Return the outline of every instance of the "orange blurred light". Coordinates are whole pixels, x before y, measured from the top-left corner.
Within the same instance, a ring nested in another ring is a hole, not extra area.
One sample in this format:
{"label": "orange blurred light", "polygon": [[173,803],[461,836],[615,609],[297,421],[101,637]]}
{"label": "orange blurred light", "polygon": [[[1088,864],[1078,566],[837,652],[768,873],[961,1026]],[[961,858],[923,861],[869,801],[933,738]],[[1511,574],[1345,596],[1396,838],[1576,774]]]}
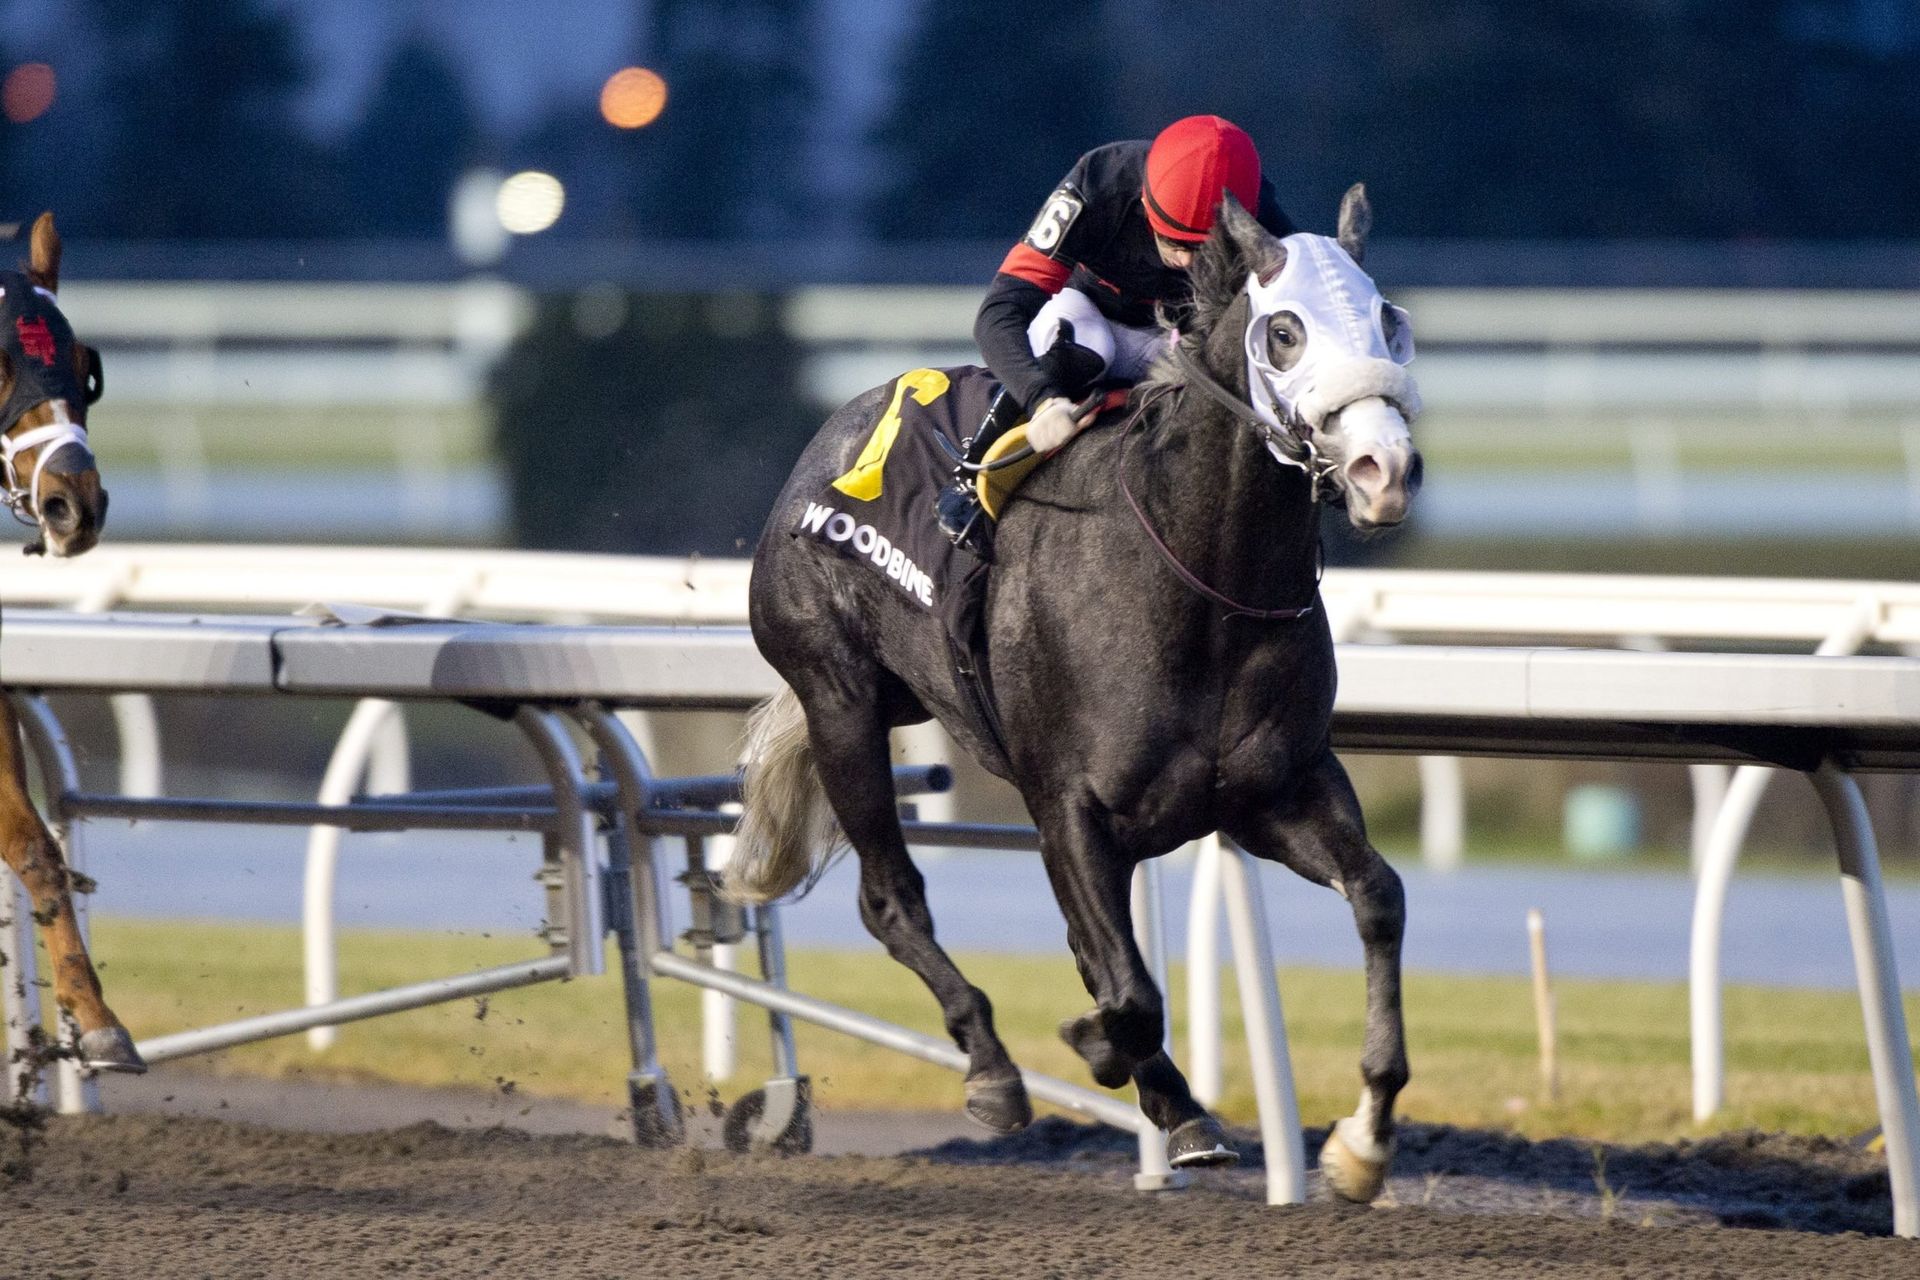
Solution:
{"label": "orange blurred light", "polygon": [[46,63],[28,63],[17,66],[8,73],[0,90],[0,107],[9,121],[18,124],[27,123],[44,114],[53,105],[56,89],[56,79],[53,69]]}
{"label": "orange blurred light", "polygon": [[600,99],[600,108],[604,119],[613,126],[624,129],[640,128],[652,123],[662,112],[669,96],[665,80],[654,71],[639,67],[628,67],[614,73],[604,84]]}

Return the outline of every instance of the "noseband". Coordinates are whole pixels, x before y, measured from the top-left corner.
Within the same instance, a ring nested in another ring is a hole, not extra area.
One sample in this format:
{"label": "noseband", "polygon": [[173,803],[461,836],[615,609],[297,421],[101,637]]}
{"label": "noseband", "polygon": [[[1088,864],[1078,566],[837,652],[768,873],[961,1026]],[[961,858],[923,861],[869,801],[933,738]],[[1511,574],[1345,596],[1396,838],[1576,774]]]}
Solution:
{"label": "noseband", "polygon": [[[0,399],[0,470],[4,471],[4,487],[0,500],[23,525],[39,526],[41,481],[55,455],[75,446],[91,462],[85,425],[88,410],[103,390],[96,353],[89,353],[87,376],[80,376],[76,365],[82,349],[57,304],[54,293],[21,272],[0,272],[0,348],[13,375],[5,397]],[[38,405],[52,403],[56,421],[15,432],[21,420]],[[29,450],[36,450],[30,472],[23,477],[17,456]]]}
{"label": "noseband", "polygon": [[[0,499],[18,522],[29,527],[39,527],[40,483],[51,459],[62,449],[76,446],[84,453],[89,453],[86,428],[70,421],[56,421],[13,435],[0,436],[0,468],[4,469],[5,487]],[[38,446],[38,451],[33,460],[30,473],[23,482],[16,459],[17,455]]]}

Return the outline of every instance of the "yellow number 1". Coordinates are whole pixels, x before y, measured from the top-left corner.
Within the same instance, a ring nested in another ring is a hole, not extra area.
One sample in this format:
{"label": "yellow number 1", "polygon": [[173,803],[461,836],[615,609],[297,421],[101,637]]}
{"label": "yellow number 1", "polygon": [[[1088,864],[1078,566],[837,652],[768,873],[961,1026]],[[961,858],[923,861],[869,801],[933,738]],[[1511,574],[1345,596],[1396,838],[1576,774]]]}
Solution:
{"label": "yellow number 1", "polygon": [[898,379],[889,407],[879,421],[853,467],[833,482],[833,487],[848,496],[865,501],[877,499],[882,492],[884,462],[897,437],[900,426],[903,396],[910,391],[915,401],[923,406],[930,405],[949,390],[950,381],[947,375],[937,370],[922,368],[905,373]]}

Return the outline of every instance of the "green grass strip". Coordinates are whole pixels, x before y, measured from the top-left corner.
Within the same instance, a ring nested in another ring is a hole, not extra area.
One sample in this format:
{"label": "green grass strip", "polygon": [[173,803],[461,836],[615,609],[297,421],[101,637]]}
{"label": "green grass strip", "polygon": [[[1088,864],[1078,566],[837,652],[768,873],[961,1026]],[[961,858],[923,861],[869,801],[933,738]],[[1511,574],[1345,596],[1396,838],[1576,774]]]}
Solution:
{"label": "green grass strip", "polygon": [[[1690,1122],[1686,984],[1568,979],[1556,983],[1561,1053],[1560,1100],[1548,1104],[1541,1095],[1529,985],[1521,978],[1409,974],[1404,994],[1413,1079],[1402,1100],[1403,1114],[1425,1121],[1511,1128],[1529,1136],[1572,1135],[1613,1140],[1652,1140],[1699,1132]],[[315,1055],[299,1035],[188,1060],[196,1069],[225,1074],[496,1088],[509,1081],[522,1092],[618,1105],[628,1064],[619,978],[605,977],[517,990],[345,1026],[332,1050]],[[1859,1004],[1853,993],[1732,987],[1726,997],[1729,1106],[1715,1127],[1848,1135],[1877,1123]],[[253,1015],[301,1003],[300,934],[291,927],[95,918],[92,939],[110,1002],[139,1039]],[[1303,1119],[1319,1124],[1351,1110],[1357,1095],[1364,984],[1358,972],[1284,967],[1280,979]],[[1021,1065],[1085,1083],[1085,1069],[1055,1035],[1056,1023],[1089,1005],[1069,957],[981,954],[956,956],[962,968],[994,1001],[998,1029]],[[804,1024],[798,1029],[799,1055],[822,1107],[849,1109],[958,1109],[963,1095],[957,1076]],[[526,937],[349,930],[340,935],[341,989],[350,994],[535,957],[540,945]],[[790,981],[799,989],[935,1035],[944,1035],[933,1000],[913,976],[877,950],[802,950],[790,955]],[[699,1099],[699,993],[665,980],[653,986],[663,1061],[676,1085]],[[1228,978],[1225,1117],[1252,1123],[1255,1106],[1232,986]],[[744,1008],[740,1016],[741,1070],[718,1088],[726,1098],[752,1087],[770,1070],[764,1019]],[[1175,970],[1176,1035],[1183,1036],[1184,974]],[[1908,998],[1908,1025],[1920,1025],[1920,999]]]}

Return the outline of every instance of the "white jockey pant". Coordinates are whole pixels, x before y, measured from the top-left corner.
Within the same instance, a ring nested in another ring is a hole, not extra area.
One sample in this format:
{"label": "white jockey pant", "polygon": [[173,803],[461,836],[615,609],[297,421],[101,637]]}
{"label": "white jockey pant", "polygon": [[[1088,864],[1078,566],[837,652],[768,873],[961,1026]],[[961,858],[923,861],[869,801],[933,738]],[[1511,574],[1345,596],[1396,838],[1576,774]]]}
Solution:
{"label": "white jockey pant", "polygon": [[1103,316],[1090,296],[1081,291],[1065,287],[1045,304],[1028,327],[1031,350],[1037,357],[1050,349],[1058,338],[1062,320],[1072,324],[1073,341],[1094,351],[1104,361],[1106,378],[1132,384],[1145,376],[1154,359],[1166,349],[1166,332],[1157,326],[1135,327],[1115,324]]}

